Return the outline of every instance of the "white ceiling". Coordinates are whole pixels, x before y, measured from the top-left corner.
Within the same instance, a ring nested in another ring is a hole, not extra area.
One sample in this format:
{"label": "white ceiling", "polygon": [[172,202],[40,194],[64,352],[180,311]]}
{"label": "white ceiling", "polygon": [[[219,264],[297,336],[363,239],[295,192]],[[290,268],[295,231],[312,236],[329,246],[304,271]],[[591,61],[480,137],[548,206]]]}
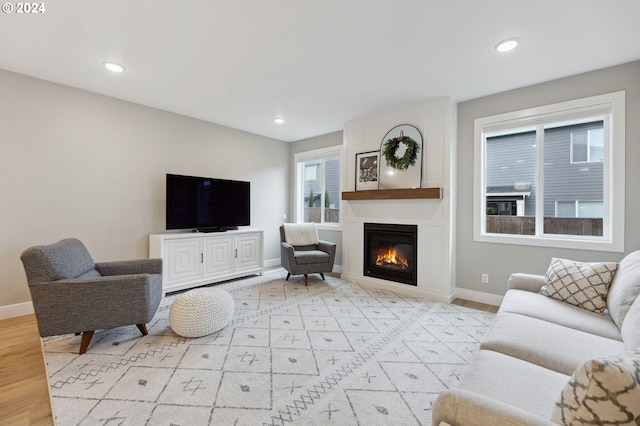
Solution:
{"label": "white ceiling", "polygon": [[[0,14],[0,68],[287,141],[293,141],[341,130],[346,121],[396,106],[414,103],[433,97],[450,96],[457,102],[553,79],[640,59],[640,0],[205,0],[43,0],[46,11],[38,15]],[[499,54],[492,49],[499,40],[514,36],[521,38],[521,45],[510,54]],[[109,60],[124,64],[126,72],[117,75],[104,70],[102,62]],[[277,115],[287,119],[283,126],[272,121]]]}

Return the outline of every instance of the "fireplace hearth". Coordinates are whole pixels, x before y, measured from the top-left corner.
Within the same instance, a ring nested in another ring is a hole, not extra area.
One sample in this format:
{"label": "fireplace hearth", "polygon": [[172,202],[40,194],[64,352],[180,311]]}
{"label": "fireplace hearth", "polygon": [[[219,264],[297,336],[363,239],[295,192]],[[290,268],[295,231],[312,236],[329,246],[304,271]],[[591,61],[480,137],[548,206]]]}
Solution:
{"label": "fireplace hearth", "polygon": [[417,225],[384,224],[376,223],[364,223],[364,275],[381,279],[417,286]]}

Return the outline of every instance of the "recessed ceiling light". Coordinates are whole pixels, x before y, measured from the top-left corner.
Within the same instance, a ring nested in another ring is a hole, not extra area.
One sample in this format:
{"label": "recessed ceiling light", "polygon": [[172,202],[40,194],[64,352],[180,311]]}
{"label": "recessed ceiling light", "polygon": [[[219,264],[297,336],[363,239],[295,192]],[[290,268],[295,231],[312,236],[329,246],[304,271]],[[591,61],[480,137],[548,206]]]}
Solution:
{"label": "recessed ceiling light", "polygon": [[498,52],[503,53],[513,50],[519,43],[521,41],[517,38],[511,38],[501,41],[495,45],[495,48]]}
{"label": "recessed ceiling light", "polygon": [[280,125],[285,123],[285,120],[283,118],[279,117],[275,118],[274,121],[275,123]]}
{"label": "recessed ceiling light", "polygon": [[120,73],[124,71],[125,69],[122,65],[112,62],[104,62],[104,66],[109,70],[116,73]]}

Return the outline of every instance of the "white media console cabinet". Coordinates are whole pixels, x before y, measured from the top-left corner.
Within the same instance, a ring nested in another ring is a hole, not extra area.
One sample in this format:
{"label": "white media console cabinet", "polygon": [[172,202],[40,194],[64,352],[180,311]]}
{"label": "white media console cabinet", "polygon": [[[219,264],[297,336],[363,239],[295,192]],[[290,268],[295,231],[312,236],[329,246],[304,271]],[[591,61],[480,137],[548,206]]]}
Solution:
{"label": "white media console cabinet", "polygon": [[242,229],[217,233],[178,233],[150,234],[149,239],[149,257],[163,259],[163,293],[171,292],[254,274],[261,274],[264,268],[263,251],[263,231],[256,229]]}

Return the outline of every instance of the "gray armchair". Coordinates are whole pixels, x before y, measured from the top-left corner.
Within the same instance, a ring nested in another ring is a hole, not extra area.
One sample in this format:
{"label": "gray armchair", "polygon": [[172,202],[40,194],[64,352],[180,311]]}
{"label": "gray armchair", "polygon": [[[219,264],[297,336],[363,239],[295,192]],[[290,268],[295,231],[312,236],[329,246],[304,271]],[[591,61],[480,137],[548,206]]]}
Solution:
{"label": "gray armchair", "polygon": [[292,275],[304,274],[305,287],[308,285],[308,273],[319,273],[324,281],[324,272],[332,272],[335,259],[336,244],[324,241],[319,241],[318,244],[299,246],[294,246],[286,242],[285,236],[284,227],[280,225],[281,251],[281,264],[288,272],[286,280]]}
{"label": "gray armchair", "polygon": [[62,240],[54,244],[31,247],[24,251],[21,256],[28,282],[40,334],[43,337],[70,333],[83,334],[79,354],[85,353],[96,330],[135,324],[143,335],[147,335],[146,324],[154,317],[162,297],[162,259],[149,259],[95,263],[83,243],[76,239],[71,238]]}

